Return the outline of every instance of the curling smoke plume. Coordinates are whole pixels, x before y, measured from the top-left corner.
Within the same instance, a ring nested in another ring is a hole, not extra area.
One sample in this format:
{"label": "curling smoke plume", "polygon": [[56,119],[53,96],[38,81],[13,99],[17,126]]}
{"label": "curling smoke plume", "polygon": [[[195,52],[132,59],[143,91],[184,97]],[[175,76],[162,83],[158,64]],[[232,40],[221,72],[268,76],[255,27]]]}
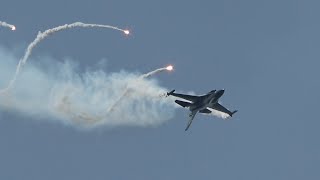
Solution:
{"label": "curling smoke plume", "polygon": [[[157,81],[150,77],[153,73],[148,75],[149,79],[145,78],[145,74],[131,73],[127,71],[115,72],[106,72],[105,69],[96,69],[80,73],[77,64],[72,60],[66,60],[63,62],[47,57],[41,57],[29,62],[17,80],[15,87],[11,89],[8,96],[0,96],[0,109],[6,109],[14,112],[18,112],[25,117],[35,119],[47,119],[58,120],[66,124],[84,129],[88,129],[96,127],[137,126],[156,126],[172,118],[175,110],[172,99],[158,97],[158,95],[167,92],[167,89],[159,86]],[[7,49],[0,48],[0,63],[0,86],[6,83],[15,67],[16,56]],[[125,88],[130,88],[130,96],[126,97],[125,101],[119,102],[112,112],[106,112],[122,95]]]}
{"label": "curling smoke plume", "polygon": [[[17,65],[15,73],[13,77],[10,81],[8,85],[5,89],[0,90],[0,95],[6,92],[11,89],[15,82],[21,70],[21,69],[26,63],[33,50],[36,46],[39,43],[43,40],[50,35],[60,31],[77,27],[88,28],[106,28],[121,31],[126,34],[129,34],[129,31],[112,26],[108,25],[92,24],[87,24],[80,22],[74,22],[76,23],[62,25],[45,31],[43,33],[39,31],[37,36],[34,41],[29,44],[24,55],[20,60]],[[0,22],[5,26],[10,27],[15,29],[16,28],[12,25],[8,24],[4,22]]]}
{"label": "curling smoke plume", "polygon": [[16,28],[14,25],[10,24],[9,24],[5,22],[0,21],[0,26],[7,27],[14,31]]}
{"label": "curling smoke plume", "polygon": [[[142,75],[136,80],[133,82],[131,83],[135,83],[139,82],[139,81],[154,75],[161,72],[166,71],[171,71],[173,70],[173,66],[169,65],[169,66],[157,69]],[[122,100],[123,102],[123,99],[128,98],[130,95],[130,84],[128,84],[128,85],[123,92],[123,93],[114,103],[108,110],[107,113],[111,113]],[[159,94],[158,97],[165,97],[160,95],[162,94]]]}

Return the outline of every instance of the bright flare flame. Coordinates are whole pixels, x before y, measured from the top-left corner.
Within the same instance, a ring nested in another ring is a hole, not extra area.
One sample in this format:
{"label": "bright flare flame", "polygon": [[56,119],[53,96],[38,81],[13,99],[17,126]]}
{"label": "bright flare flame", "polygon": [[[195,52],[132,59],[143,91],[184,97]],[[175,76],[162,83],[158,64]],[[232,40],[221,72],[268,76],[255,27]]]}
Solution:
{"label": "bright flare flame", "polygon": [[171,65],[170,65],[165,68],[169,71],[172,71],[173,70],[173,66]]}
{"label": "bright flare flame", "polygon": [[16,30],[16,28],[17,27],[13,26],[11,27],[12,31]]}
{"label": "bright flare flame", "polygon": [[131,34],[130,33],[130,32],[131,31],[127,30],[122,31],[127,35]]}

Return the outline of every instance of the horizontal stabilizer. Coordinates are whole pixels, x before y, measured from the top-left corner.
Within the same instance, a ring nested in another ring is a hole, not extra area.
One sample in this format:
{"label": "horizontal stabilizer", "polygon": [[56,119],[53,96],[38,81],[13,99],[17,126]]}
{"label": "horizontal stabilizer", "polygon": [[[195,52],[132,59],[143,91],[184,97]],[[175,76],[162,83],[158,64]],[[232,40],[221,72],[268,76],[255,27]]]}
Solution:
{"label": "horizontal stabilizer", "polygon": [[197,96],[184,94],[174,93],[176,91],[174,90],[171,91],[166,93],[166,95],[167,97],[171,95],[172,96],[184,99],[185,100],[194,102],[199,100],[200,98],[201,100],[201,96]]}
{"label": "horizontal stabilizer", "polygon": [[191,103],[183,101],[177,100],[175,100],[176,103],[183,107],[187,107],[191,105]]}

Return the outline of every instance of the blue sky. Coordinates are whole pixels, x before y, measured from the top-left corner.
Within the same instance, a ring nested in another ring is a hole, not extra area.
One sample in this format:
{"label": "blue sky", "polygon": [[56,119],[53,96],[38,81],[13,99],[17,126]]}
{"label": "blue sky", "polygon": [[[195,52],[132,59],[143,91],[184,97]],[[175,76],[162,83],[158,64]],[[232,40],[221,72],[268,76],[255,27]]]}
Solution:
{"label": "blue sky", "polygon": [[200,94],[205,93],[213,89],[227,89],[221,101],[231,109],[239,109],[235,117],[228,121],[213,117],[198,115],[189,132],[184,132],[188,112],[184,109],[178,109],[174,118],[160,126],[151,128],[131,127],[118,127],[110,130],[102,128],[85,132],[57,122],[44,119],[33,119],[23,114],[1,109],[0,118],[0,179],[77,179],[205,179],[319,179],[320,155],[318,105],[320,87],[318,77],[320,38],[319,9],[320,2],[311,0],[303,1],[270,0],[270,1],[237,0],[192,2],[176,1],[75,1],[71,0],[67,2],[59,0],[49,2],[32,0],[28,1],[2,0],[0,7],[0,20],[12,23],[17,26],[17,31],[13,32],[4,28],[0,28],[0,45],[17,53],[18,58],[23,55],[23,50],[35,37],[38,31],[43,30],[63,24],[78,21],[90,23],[109,24],[131,29],[133,34],[128,38],[113,31],[108,32],[97,29],[78,29],[62,32],[46,40],[35,49],[33,58],[45,55],[61,60],[68,57],[78,61],[83,69],[91,66],[104,58],[108,60],[107,71],[117,72],[123,69],[134,72],[145,72],[172,63],[176,68],[174,73],[158,75],[156,78],[163,87],[180,91],[193,91]]}

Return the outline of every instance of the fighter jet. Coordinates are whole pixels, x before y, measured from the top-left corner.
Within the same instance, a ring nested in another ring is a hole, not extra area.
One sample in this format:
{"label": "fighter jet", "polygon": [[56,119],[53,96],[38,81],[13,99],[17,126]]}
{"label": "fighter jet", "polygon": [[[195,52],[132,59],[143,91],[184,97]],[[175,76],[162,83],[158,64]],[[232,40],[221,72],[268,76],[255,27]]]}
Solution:
{"label": "fighter jet", "polygon": [[225,113],[232,117],[233,114],[237,112],[237,110],[236,110],[232,112],[228,110],[228,109],[224,107],[218,102],[220,98],[224,93],[225,89],[221,90],[213,90],[208,93],[204,95],[198,96],[182,94],[175,93],[174,94],[175,90],[171,90],[173,91],[167,93],[167,96],[173,96],[184,99],[185,101],[175,100],[176,103],[183,107],[188,108],[191,112],[189,115],[190,119],[185,130],[186,131],[188,130],[195,116],[198,112],[207,114],[212,113],[213,109],[214,110]]}

